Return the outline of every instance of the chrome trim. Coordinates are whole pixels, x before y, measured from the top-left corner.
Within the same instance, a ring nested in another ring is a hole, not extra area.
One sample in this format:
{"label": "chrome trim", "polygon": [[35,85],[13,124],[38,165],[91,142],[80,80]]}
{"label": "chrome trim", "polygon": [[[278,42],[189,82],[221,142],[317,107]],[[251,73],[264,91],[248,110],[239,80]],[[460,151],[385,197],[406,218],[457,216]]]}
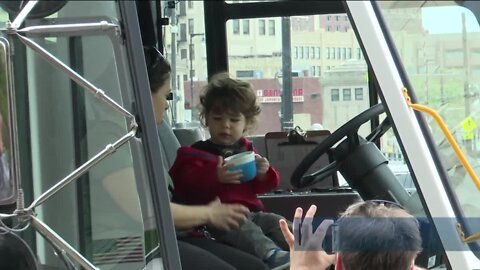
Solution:
{"label": "chrome trim", "polygon": [[17,30],[17,33],[24,33],[30,35],[39,35],[62,34],[66,34],[73,35],[77,34],[88,33],[98,31],[103,32],[114,31],[115,36],[119,37],[121,33],[119,25],[105,21],[99,21],[101,22],[89,23],[83,23],[65,24],[51,25],[31,26],[20,29]]}
{"label": "chrome trim", "polygon": [[14,20],[13,22],[8,25],[7,24],[7,28],[15,30],[22,24],[31,11],[36,5],[39,2],[35,0],[30,0],[20,12]]}
{"label": "chrome trim", "polygon": [[44,49],[39,45],[30,39],[21,35],[17,33],[17,37],[27,46],[35,51],[47,61],[51,63],[54,66],[63,71],[74,81],[81,86],[85,88],[91,92],[95,97],[105,102],[119,112],[128,118],[133,122],[135,122],[134,116],[130,112],[125,109],[104,93],[104,91],[98,88],[77,73],[68,66]]}
{"label": "chrome trim", "polygon": [[83,164],[42,194],[36,199],[32,202],[30,206],[25,209],[27,211],[32,211],[36,207],[40,205],[52,196],[58,192],[71,182],[76,179],[89,169],[95,165],[106,157],[113,153],[120,147],[134,137],[136,133],[136,128],[135,128],[111,145],[109,144],[101,151],[93,157]]}
{"label": "chrome trim", "polygon": [[96,267],[71,246],[53,230],[44,223],[39,219],[32,215],[31,218],[31,222],[38,232],[44,236],[47,240],[58,246],[61,251],[69,255],[73,260],[81,265],[84,269],[93,270],[100,270]]}

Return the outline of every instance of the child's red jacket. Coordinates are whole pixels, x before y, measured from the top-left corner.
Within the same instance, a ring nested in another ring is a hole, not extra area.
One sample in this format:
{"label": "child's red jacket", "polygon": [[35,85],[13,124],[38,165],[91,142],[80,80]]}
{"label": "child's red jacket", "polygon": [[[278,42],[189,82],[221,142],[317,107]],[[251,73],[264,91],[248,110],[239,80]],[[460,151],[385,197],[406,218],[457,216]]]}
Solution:
{"label": "child's red jacket", "polygon": [[[251,181],[239,184],[226,184],[220,183],[217,174],[218,156],[209,152],[191,147],[183,147],[178,148],[176,160],[169,172],[174,184],[173,201],[191,205],[195,205],[208,204],[217,197],[224,203],[238,203],[247,207],[252,211],[264,211],[263,203],[255,195],[271,191],[279,185],[279,173],[271,165],[265,177],[262,181],[257,177]],[[255,151],[251,142],[243,137],[240,142],[249,151]]]}

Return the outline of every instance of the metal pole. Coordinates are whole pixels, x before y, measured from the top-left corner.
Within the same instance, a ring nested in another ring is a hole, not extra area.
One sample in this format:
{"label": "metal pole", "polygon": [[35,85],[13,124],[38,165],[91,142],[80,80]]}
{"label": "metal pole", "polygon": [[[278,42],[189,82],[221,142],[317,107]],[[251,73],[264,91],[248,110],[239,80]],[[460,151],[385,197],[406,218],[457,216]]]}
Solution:
{"label": "metal pole", "polygon": [[293,120],[293,109],[292,86],[292,73],[291,50],[291,44],[290,17],[282,17],[281,23],[282,27],[282,69],[282,87],[281,112],[282,118],[281,120],[282,130],[292,130],[294,125]]}
{"label": "metal pole", "polygon": [[176,39],[177,29],[176,10],[175,7],[171,8],[170,7],[171,27],[172,31],[171,32],[171,80],[173,97],[172,106],[172,124],[171,122],[172,127],[175,127],[177,120],[177,111],[178,93],[177,85],[176,62]]}
{"label": "metal pole", "polygon": [[92,270],[100,270],[84,257],[76,250],[71,246],[63,239],[53,230],[39,219],[33,215],[31,215],[31,222],[37,231],[67,254],[76,262],[81,265],[83,269]]}
{"label": "metal pole", "polygon": [[465,117],[469,116],[471,111],[470,108],[470,99],[469,78],[470,74],[469,69],[469,58],[467,39],[466,24],[465,13],[462,13],[462,42],[464,55],[463,63],[464,61],[465,75],[464,87],[465,109]]}
{"label": "metal pole", "polygon": [[[462,13],[462,41],[464,58],[463,58],[465,73],[464,88],[465,110],[465,117],[469,116],[471,111],[470,106],[470,90],[469,79],[470,75],[469,68],[470,70],[469,61],[469,53],[467,41],[466,22],[465,13]],[[472,139],[468,138],[464,138],[465,145],[467,153],[471,153],[472,147],[472,143],[473,145]]]}
{"label": "metal pole", "polygon": [[191,122],[193,122],[194,116],[194,112],[193,107],[194,109],[193,102],[193,60],[192,62],[193,52],[192,54],[193,46],[192,39],[194,34],[192,32],[190,35],[189,47],[189,51],[190,69],[190,102],[191,118]]}
{"label": "metal pole", "polygon": [[203,33],[190,33],[189,49],[190,49],[189,57],[190,61],[190,97],[191,117],[191,122],[195,121],[194,120],[195,112],[194,99],[194,95],[193,70],[193,52],[194,48],[193,43],[193,37],[198,36],[202,36],[206,35]]}

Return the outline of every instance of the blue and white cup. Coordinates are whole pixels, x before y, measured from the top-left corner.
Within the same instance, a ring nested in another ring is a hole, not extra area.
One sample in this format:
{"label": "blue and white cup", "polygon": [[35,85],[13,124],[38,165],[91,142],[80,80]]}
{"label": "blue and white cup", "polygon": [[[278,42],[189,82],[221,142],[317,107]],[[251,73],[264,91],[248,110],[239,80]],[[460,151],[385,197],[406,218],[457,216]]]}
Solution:
{"label": "blue and white cup", "polygon": [[256,170],[255,153],[252,151],[243,152],[238,154],[233,155],[224,159],[225,162],[231,164],[228,168],[229,171],[234,171],[241,170],[243,174],[240,180],[242,182],[246,182],[252,180],[256,177]]}

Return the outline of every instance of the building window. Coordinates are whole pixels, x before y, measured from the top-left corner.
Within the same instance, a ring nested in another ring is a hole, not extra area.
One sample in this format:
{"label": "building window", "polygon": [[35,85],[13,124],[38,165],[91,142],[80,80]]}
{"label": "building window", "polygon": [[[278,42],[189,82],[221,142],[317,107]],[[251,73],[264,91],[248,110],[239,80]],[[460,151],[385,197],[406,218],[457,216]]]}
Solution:
{"label": "building window", "polygon": [[309,46],[305,47],[305,58],[308,59],[309,59],[309,47],[307,47]]}
{"label": "building window", "polygon": [[236,77],[239,78],[253,78],[255,77],[255,73],[254,70],[237,70],[236,73]]}
{"label": "building window", "polygon": [[336,27],[336,31],[340,31],[340,26],[337,25]]}
{"label": "building window", "polygon": [[347,48],[347,59],[351,59],[352,57],[352,49],[351,48]]}
{"label": "building window", "polygon": [[299,58],[302,59],[303,59],[304,55],[304,52],[303,47],[299,47]]}
{"label": "building window", "polygon": [[187,49],[181,49],[180,52],[181,59],[186,59],[187,57]]}
{"label": "building window", "polygon": [[314,47],[310,47],[310,57],[311,59],[315,59],[315,48]]}
{"label": "building window", "polygon": [[193,34],[194,32],[194,19],[188,19],[188,30],[189,34]]}
{"label": "building window", "polygon": [[330,51],[331,57],[329,58],[333,59],[337,59],[335,57],[335,49],[333,46]]}
{"label": "building window", "polygon": [[363,100],[363,88],[355,88],[355,100]]}
{"label": "building window", "polygon": [[335,20],[338,21],[339,21],[339,16],[335,16]]}
{"label": "building window", "polygon": [[186,5],[185,1],[181,1],[179,4],[179,16],[186,16]]}
{"label": "building window", "polygon": [[194,0],[188,0],[188,8],[191,9],[192,9],[194,4],[193,1]]}
{"label": "building window", "polygon": [[249,27],[250,25],[250,21],[248,19],[244,19],[242,25],[243,23],[243,34],[245,35],[249,35],[250,33]]}
{"label": "building window", "polygon": [[183,24],[180,24],[180,40],[178,41],[187,41],[187,29],[186,29],[187,27],[185,23],[181,23]]}
{"label": "building window", "polygon": [[341,59],[341,48],[336,48],[336,55],[337,59]]}
{"label": "building window", "polygon": [[343,91],[343,100],[346,101],[351,101],[351,89],[349,88],[344,88]]}
{"label": "building window", "polygon": [[316,59],[320,59],[320,47],[316,47],[315,50],[315,57]]}
{"label": "building window", "polygon": [[342,59],[346,59],[346,48],[342,48],[341,51],[341,53]]}
{"label": "building window", "polygon": [[269,29],[268,33],[269,35],[274,36],[275,34],[275,20],[269,20]]}
{"label": "building window", "polygon": [[316,67],[315,66],[311,66],[311,75],[314,76],[316,75]]}
{"label": "building window", "polygon": [[327,26],[327,32],[330,32],[331,30],[331,26]]}
{"label": "building window", "polygon": [[326,49],[325,47],[326,50],[326,54],[325,52],[326,58],[326,59],[330,59],[330,48],[328,47]]}
{"label": "building window", "polygon": [[357,59],[361,60],[362,55],[361,50],[360,48],[357,48]]}
{"label": "building window", "polygon": [[233,27],[233,34],[237,34],[237,36],[240,32],[240,25],[239,20],[234,20],[232,21]]}
{"label": "building window", "polygon": [[265,35],[265,20],[261,19],[260,21],[259,19],[259,35]]}
{"label": "building window", "polygon": [[318,76],[321,76],[321,66],[317,66],[317,72]]}
{"label": "building window", "polygon": [[186,74],[183,75],[183,79],[184,83],[186,81],[188,81],[188,75]]}
{"label": "building window", "polygon": [[327,21],[330,21],[331,20],[331,16],[329,14],[327,17]]}
{"label": "building window", "polygon": [[294,58],[297,59],[298,59],[298,48],[296,45],[294,48]]}
{"label": "building window", "polygon": [[339,101],[339,89],[331,89],[331,100],[332,102],[337,101]]}
{"label": "building window", "polygon": [[447,63],[450,62],[459,61],[459,60],[463,61],[463,50],[456,49],[454,50],[445,50],[445,60]]}

